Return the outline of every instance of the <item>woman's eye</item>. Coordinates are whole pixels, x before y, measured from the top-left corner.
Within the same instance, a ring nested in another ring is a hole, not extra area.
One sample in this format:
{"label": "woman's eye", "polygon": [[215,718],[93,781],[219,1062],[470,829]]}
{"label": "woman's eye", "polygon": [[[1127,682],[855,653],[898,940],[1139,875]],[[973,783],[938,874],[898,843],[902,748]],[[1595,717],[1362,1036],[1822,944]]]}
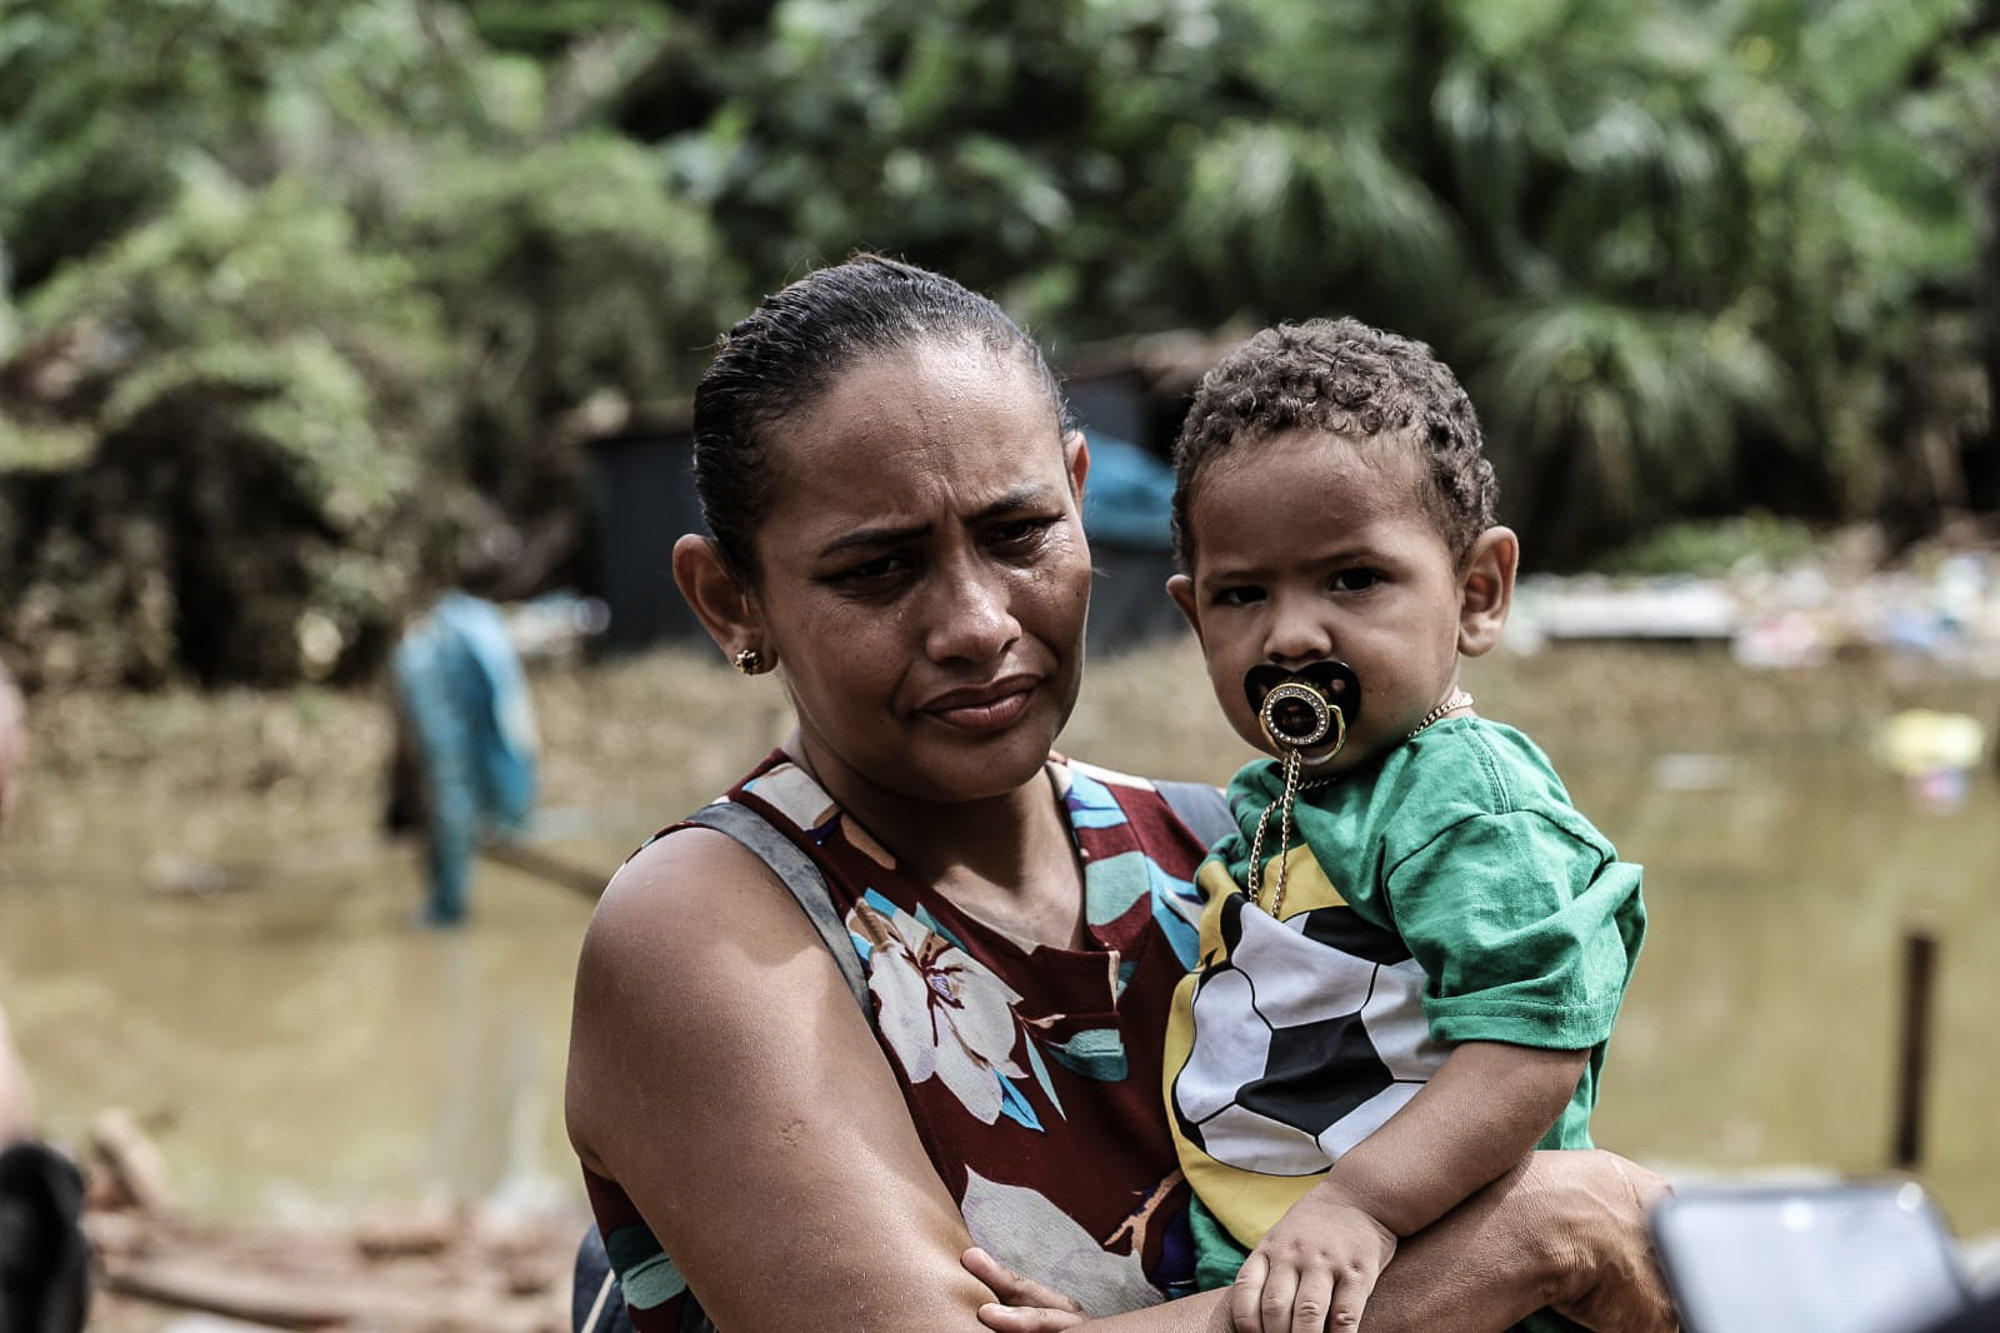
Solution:
{"label": "woman's eye", "polygon": [[1029,551],[1037,547],[1057,520],[1050,518],[1012,520],[998,525],[988,530],[987,541],[995,549],[1011,552]]}
{"label": "woman's eye", "polygon": [[866,588],[883,585],[898,577],[904,570],[906,562],[902,556],[883,556],[844,570],[834,576],[835,582],[846,585]]}
{"label": "woman's eye", "polygon": [[1362,592],[1381,582],[1380,572],[1369,569],[1350,569],[1341,571],[1332,578],[1331,585],[1335,590],[1345,592]]}

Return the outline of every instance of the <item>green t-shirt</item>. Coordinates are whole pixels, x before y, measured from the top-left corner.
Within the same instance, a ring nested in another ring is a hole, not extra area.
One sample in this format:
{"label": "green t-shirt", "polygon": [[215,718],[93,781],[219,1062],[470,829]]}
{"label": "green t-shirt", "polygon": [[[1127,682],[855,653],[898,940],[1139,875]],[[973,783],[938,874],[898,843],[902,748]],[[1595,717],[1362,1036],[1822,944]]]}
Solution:
{"label": "green t-shirt", "polygon": [[[1473,716],[1439,722],[1371,765],[1302,792],[1294,805],[1294,844],[1302,842],[1338,893],[1363,919],[1399,937],[1426,973],[1422,1005],[1435,1042],[1493,1041],[1553,1049],[1595,1049],[1571,1104],[1541,1147],[1590,1147],[1587,1125],[1605,1048],[1644,934],[1640,867],[1618,860],[1613,845],[1578,812],[1544,754],[1521,731]],[[1280,768],[1265,759],[1242,768],[1228,790],[1242,833],[1216,848],[1237,884],[1244,884],[1256,819],[1280,793]],[[1275,855],[1278,817],[1274,810],[1266,835],[1266,851]],[[1274,866],[1263,871],[1266,902]]]}

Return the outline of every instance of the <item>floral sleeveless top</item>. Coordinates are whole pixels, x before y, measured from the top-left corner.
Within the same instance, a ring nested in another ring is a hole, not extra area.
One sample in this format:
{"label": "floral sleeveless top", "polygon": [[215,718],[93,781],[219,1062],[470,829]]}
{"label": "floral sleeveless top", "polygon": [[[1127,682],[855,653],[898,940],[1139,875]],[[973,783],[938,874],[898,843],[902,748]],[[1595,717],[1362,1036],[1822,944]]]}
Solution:
{"label": "floral sleeveless top", "polygon": [[[1190,879],[1205,850],[1148,782],[1052,756],[1048,771],[1078,846],[1085,879],[1086,943],[1075,951],[1021,941],[961,913],[929,884],[915,878],[780,751],[728,793],[789,837],[820,869],[867,977],[877,1037],[901,1088],[920,1138],[978,1244],[1014,1269],[1065,1291],[1096,1315],[1136,1309],[1194,1289],[1187,1194],[1160,1100],[1163,1040],[1172,991],[1196,959],[1200,898]],[[589,1197],[636,1328],[642,1333],[679,1329],[693,1297],[620,1185],[585,1169]]]}

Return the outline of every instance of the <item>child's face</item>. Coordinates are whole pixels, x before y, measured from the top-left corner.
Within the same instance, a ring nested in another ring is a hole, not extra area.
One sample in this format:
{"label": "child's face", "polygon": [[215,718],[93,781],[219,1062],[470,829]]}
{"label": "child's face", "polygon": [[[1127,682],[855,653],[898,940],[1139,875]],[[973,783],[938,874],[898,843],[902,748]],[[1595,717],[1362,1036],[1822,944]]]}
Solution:
{"label": "child's face", "polygon": [[1345,662],[1359,677],[1362,702],[1343,749],[1321,771],[1343,771],[1401,741],[1457,684],[1460,652],[1483,653],[1497,637],[1513,584],[1514,538],[1504,527],[1487,530],[1462,569],[1420,499],[1420,463],[1413,451],[1390,439],[1358,445],[1325,432],[1305,429],[1224,453],[1202,469],[1188,509],[1195,561],[1190,576],[1176,576],[1168,589],[1200,638],[1213,689],[1235,730],[1252,746],[1273,754],[1244,691],[1245,672],[1266,662],[1293,670],[1330,657]]}

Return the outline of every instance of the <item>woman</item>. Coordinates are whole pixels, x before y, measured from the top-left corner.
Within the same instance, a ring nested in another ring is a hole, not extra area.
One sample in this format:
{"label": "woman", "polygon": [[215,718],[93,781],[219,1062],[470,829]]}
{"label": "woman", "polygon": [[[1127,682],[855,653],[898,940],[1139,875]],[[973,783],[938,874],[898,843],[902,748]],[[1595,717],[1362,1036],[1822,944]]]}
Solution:
{"label": "woman", "polygon": [[[568,1090],[568,1127],[639,1328],[679,1328],[692,1290],[721,1329],[1010,1329],[1035,1318],[990,1303],[1044,1304],[1066,1291],[1108,1329],[1226,1329],[1224,1292],[1159,1302],[1186,1287],[1185,1200],[1160,1105],[1160,1042],[1170,990],[1192,957],[1190,876],[1203,848],[1150,787],[1050,756],[1077,692],[1091,567],[1078,512],[1089,459],[1038,349],[994,305],[937,275],[871,256],[809,275],[768,299],[726,339],[695,397],[697,481],[712,537],[683,536],[674,553],[675,581],[723,652],[747,673],[780,670],[798,719],[794,735],[729,795],[812,862],[866,971],[872,1016],[857,1007],[838,963],[763,857],[713,828],[678,825],[635,855],[606,889],[580,957]],[[1532,1163],[1402,1249],[1370,1304],[1370,1329],[1498,1329],[1551,1302],[1605,1328],[1670,1327],[1643,1245],[1642,1208],[1658,1182],[1607,1155],[1560,1155]]]}

